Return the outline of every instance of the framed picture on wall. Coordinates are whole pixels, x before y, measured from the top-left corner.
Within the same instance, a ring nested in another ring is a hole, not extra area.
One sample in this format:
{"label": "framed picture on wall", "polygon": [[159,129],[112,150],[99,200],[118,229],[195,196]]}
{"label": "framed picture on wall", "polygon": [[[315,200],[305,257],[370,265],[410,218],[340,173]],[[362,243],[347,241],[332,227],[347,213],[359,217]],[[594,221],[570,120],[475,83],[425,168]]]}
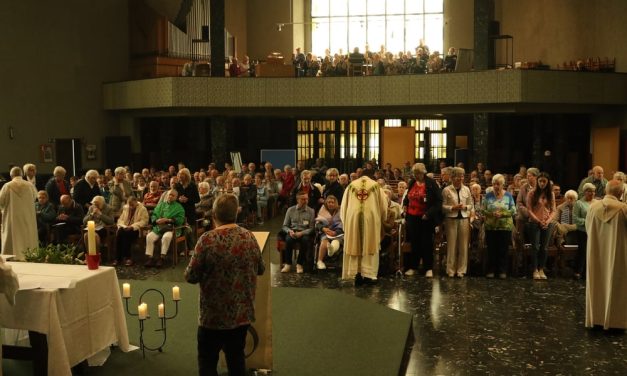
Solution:
{"label": "framed picture on wall", "polygon": [[54,152],[53,145],[51,144],[44,144],[40,145],[40,151],[41,161],[45,163],[53,163],[54,159]]}
{"label": "framed picture on wall", "polygon": [[86,150],[86,156],[87,160],[96,160],[96,154],[97,146],[93,144],[89,144],[85,146]]}

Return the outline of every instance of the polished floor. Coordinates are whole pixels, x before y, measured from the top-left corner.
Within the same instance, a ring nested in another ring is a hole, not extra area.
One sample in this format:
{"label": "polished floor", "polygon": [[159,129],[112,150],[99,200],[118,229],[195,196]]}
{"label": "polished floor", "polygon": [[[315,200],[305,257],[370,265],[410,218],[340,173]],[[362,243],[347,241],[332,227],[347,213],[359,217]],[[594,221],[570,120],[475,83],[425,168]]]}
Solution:
{"label": "polished floor", "polygon": [[[357,288],[350,282],[341,281],[339,269],[320,271],[311,274],[279,273],[278,254],[274,249],[275,237],[270,237],[269,242],[272,258],[273,286],[335,289],[394,309],[412,314],[415,342],[411,350],[405,375],[627,375],[627,335],[623,332],[610,332],[584,328],[585,282],[566,278],[550,278],[546,281],[534,281],[529,278],[488,279],[481,277],[450,278],[439,275],[430,280],[422,276],[381,278],[377,285]],[[267,229],[274,230],[279,228],[275,225]]]}

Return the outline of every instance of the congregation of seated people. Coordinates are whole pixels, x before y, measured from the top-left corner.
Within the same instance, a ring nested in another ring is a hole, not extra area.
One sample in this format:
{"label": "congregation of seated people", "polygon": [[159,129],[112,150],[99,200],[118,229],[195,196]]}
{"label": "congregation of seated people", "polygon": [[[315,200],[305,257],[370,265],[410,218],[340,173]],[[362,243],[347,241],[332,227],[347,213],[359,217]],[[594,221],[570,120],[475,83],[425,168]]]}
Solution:
{"label": "congregation of seated people", "polygon": [[[25,179],[40,187],[35,204],[40,244],[72,243],[84,247],[86,240],[83,235],[86,223],[93,220],[96,225],[98,247],[112,265],[133,265],[140,256],[145,267],[162,267],[171,252],[173,237],[186,236],[186,249],[193,249],[197,237],[212,226],[211,210],[215,198],[224,193],[235,193],[239,199],[238,223],[251,228],[275,217],[284,217],[280,240],[284,242],[282,253],[282,272],[290,272],[294,263],[297,274],[313,269],[325,269],[328,256],[341,241],[342,226],[337,215],[346,186],[360,176],[368,176],[379,183],[387,196],[392,215],[385,219],[381,229],[373,229],[385,233],[381,254],[391,246],[401,247],[394,239],[399,229],[398,224],[401,217],[423,216],[429,219],[429,227],[408,225],[402,234],[405,242],[420,245],[391,261],[407,275],[413,275],[420,268],[427,277],[433,277],[434,253],[447,262],[442,267],[449,277],[464,277],[469,271],[471,249],[481,249],[482,269],[473,273],[502,278],[513,272],[508,262],[512,250],[525,253],[529,275],[536,280],[547,279],[549,251],[565,252],[570,247],[576,249],[573,270],[576,277],[585,278],[585,215],[592,201],[603,197],[607,183],[602,166],[594,166],[578,186],[562,191],[548,173],[537,168],[524,166],[510,174],[494,173],[481,162],[468,173],[461,165],[449,167],[444,159],[430,172],[421,164],[406,163],[402,166],[378,165],[376,160],[367,161],[352,172],[327,167],[323,159],[317,158],[308,169],[304,161],[276,168],[270,162],[243,164],[237,173],[229,162],[221,169],[214,163],[192,172],[182,163],[160,170],[145,167],[139,173],[122,166],[102,171],[89,170],[83,176],[69,177],[62,166],[55,167],[51,178],[46,183],[37,175],[35,164],[24,165]],[[625,182],[625,173],[614,172],[613,179]],[[414,205],[420,197],[427,197],[428,205]],[[435,186],[438,193],[428,193]]]}

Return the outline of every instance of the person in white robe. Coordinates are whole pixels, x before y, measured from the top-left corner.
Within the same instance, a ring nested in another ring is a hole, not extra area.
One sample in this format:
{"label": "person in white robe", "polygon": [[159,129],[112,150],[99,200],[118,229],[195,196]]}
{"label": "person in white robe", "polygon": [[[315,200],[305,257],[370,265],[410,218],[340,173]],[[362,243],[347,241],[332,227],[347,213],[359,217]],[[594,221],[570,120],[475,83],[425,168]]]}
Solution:
{"label": "person in white robe", "polygon": [[623,183],[617,180],[611,180],[607,185],[605,198],[591,204],[585,221],[586,231],[588,235],[587,246],[586,312],[585,321],[585,327],[601,326],[605,329],[627,329],[627,204],[618,201],[624,190]]}
{"label": "person in white robe", "polygon": [[362,176],[349,184],[344,192],[340,214],[341,220],[344,225],[344,251],[342,275],[342,279],[355,279],[355,284],[359,285],[376,280],[378,272],[382,222],[387,218],[387,198],[379,184],[366,176]]}
{"label": "person in white robe", "polygon": [[35,187],[30,183],[22,178],[22,170],[18,167],[13,167],[10,172],[11,181],[5,184],[0,191],[0,208],[2,212],[2,229],[1,234],[2,250],[2,254],[14,255],[14,260],[24,260],[23,254],[26,250],[38,247],[38,237],[35,205],[34,203],[37,198],[37,192]]}
{"label": "person in white robe", "polygon": [[[14,273],[9,265],[5,264],[4,259],[0,256],[0,295],[4,295],[9,304],[13,305],[15,301],[15,295],[19,287],[18,279],[15,273]],[[0,376],[2,376],[2,346],[1,335],[0,338]]]}

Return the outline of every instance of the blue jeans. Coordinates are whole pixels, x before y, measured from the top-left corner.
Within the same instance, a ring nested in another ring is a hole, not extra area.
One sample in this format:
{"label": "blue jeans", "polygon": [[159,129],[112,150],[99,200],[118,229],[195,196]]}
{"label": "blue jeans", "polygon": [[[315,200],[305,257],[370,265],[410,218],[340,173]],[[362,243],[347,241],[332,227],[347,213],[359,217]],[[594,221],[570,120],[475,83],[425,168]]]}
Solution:
{"label": "blue jeans", "polygon": [[547,259],[547,250],[554,224],[552,223],[546,228],[541,228],[539,224],[531,221],[528,225],[528,232],[532,246],[532,266],[533,270],[545,268]]}

